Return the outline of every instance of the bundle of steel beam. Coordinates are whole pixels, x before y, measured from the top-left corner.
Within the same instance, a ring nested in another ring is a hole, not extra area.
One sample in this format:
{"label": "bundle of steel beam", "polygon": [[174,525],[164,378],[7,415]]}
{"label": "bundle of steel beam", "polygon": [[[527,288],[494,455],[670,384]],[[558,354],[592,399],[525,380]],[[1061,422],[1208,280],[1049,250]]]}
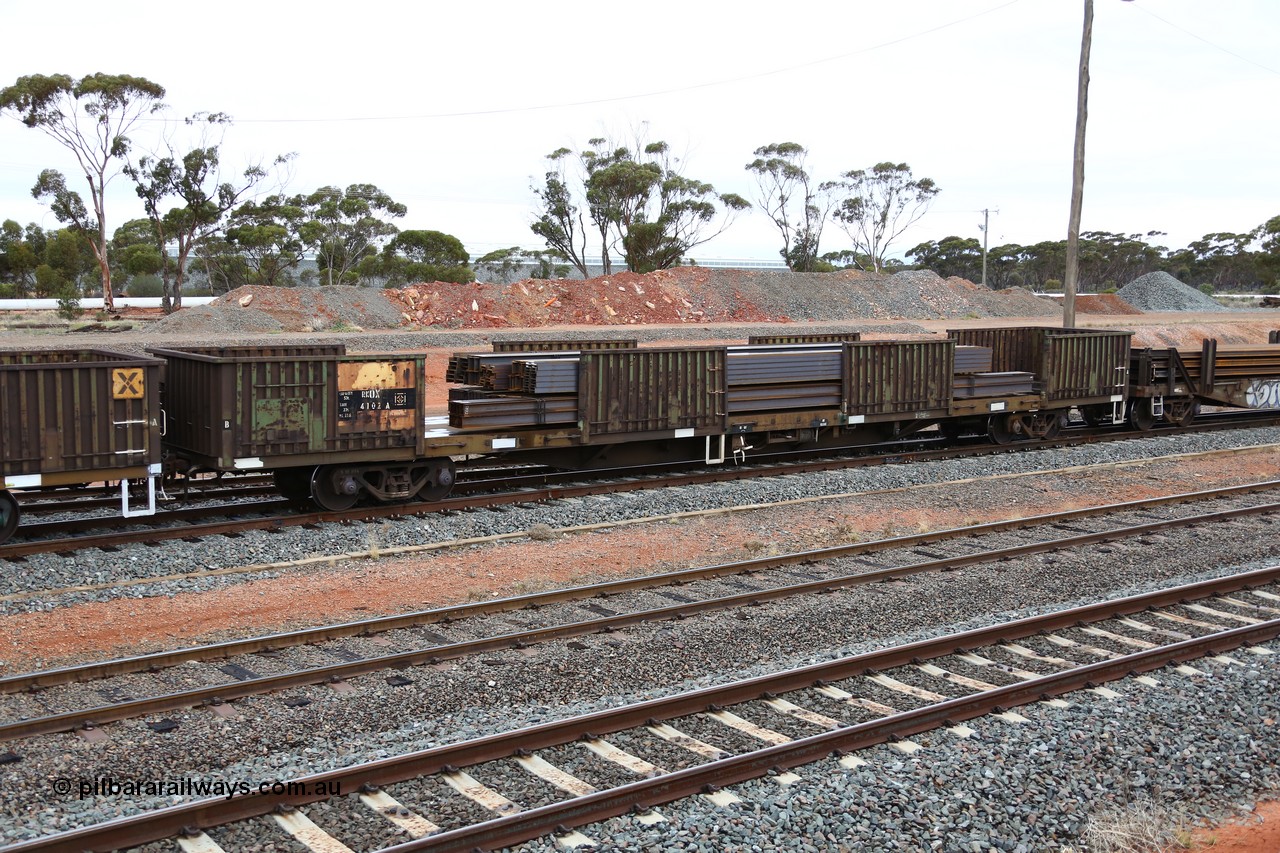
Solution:
{"label": "bundle of steel beam", "polygon": [[639,348],[638,339],[601,339],[561,340],[547,339],[545,340],[518,340],[492,341],[493,352],[556,352],[598,350],[631,349]]}
{"label": "bundle of steel beam", "polygon": [[959,398],[988,397],[1035,394],[1035,375],[1028,372],[989,372],[971,374],[957,375],[954,380],[954,397]]}
{"label": "bundle of steel beam", "polygon": [[[1213,374],[1216,380],[1251,378],[1270,378],[1280,376],[1280,347],[1270,345],[1218,344],[1213,362]],[[1202,371],[1202,349],[1180,348],[1178,354],[1192,379],[1197,381]]]}
{"label": "bundle of steel beam", "polygon": [[991,372],[992,368],[992,348],[983,346],[959,346],[955,347],[954,374],[970,374]]}
{"label": "bundle of steel beam", "polygon": [[463,400],[450,400],[449,405],[449,422],[452,427],[463,429],[481,428],[496,429],[562,424],[575,424],[578,419],[578,403],[576,395],[531,397],[511,395],[504,395],[485,399]]}
{"label": "bundle of steel beam", "polygon": [[749,335],[748,340],[748,345],[783,345],[840,343],[846,341],[859,341],[861,332],[839,332],[837,333],[818,333],[782,335]]}
{"label": "bundle of steel beam", "polygon": [[[506,391],[511,387],[509,383],[511,364],[521,358],[521,353],[455,353],[450,357],[445,376],[446,381],[452,383],[477,386],[490,390]],[[560,359],[569,358],[576,359],[580,353],[576,351],[538,353],[538,359]]]}
{"label": "bundle of steel beam", "polygon": [[531,394],[575,394],[578,390],[578,359],[539,359],[516,360],[511,366],[509,385],[510,390]]}

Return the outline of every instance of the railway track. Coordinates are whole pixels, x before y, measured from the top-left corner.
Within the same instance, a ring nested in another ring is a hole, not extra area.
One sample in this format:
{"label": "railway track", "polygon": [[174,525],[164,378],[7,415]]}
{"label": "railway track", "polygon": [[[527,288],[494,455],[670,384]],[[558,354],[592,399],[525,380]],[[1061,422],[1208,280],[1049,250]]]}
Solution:
{"label": "railway track", "polygon": [[[1025,518],[693,568],[667,573],[201,646],[0,678],[0,693],[13,697],[2,715],[12,721],[0,725],[0,741],[73,730],[97,738],[106,723],[198,707],[234,716],[234,700],[292,688],[323,684],[349,691],[351,678],[622,629],[634,625],[687,618],[697,614],[757,606],[765,602],[833,592],[857,586],[1128,539],[1143,539],[1175,528],[1217,524],[1280,512],[1280,503],[1267,500],[1280,481],[1265,482],[1078,509]],[[196,680],[195,662],[213,663],[200,686],[138,696],[158,685],[110,681],[131,674],[157,672],[183,663],[183,683]],[[286,661],[284,671],[260,675],[261,653],[274,654],[305,645],[329,663],[289,668]],[[342,640],[391,634],[403,649],[375,655],[343,647]],[[82,695],[130,697],[126,700],[86,708]],[[1152,520],[1152,509],[1188,506],[1193,512]],[[1206,512],[1193,506],[1210,502],[1237,502],[1238,506]],[[630,609],[618,610],[614,598],[644,592],[647,597],[630,599]],[[521,630],[513,632],[502,614],[520,614]],[[480,631],[480,638],[456,640],[446,636],[460,627],[463,635]],[[853,562],[870,554],[882,554],[879,563]],[[1028,541],[1008,542],[1011,530]],[[71,695],[56,688],[79,685]],[[950,542],[954,554],[937,553]],[[599,618],[582,619],[584,609]],[[1079,527],[1090,520],[1096,530]]]}
{"label": "railway track", "polygon": [[[909,738],[941,729],[959,742],[973,732],[964,722],[995,714],[1012,723],[1026,720],[1010,710],[1034,703],[1070,704],[1078,690],[1117,695],[1103,685],[1127,677],[1140,688],[1161,689],[1161,682],[1212,676],[1214,667],[1237,665],[1245,655],[1272,656],[1266,645],[1280,636],[1280,567],[1274,567],[1082,606],[418,751],[291,780],[264,790],[188,802],[12,845],[6,851],[67,851],[120,849],[181,836],[186,850],[222,850],[207,830],[254,820],[254,841],[291,836],[312,850],[346,851],[343,841],[310,820],[304,807],[324,800],[331,811],[347,811],[387,823],[388,835],[413,839],[387,849],[396,851],[493,849],[550,834],[569,844],[593,840],[574,829],[630,812],[639,823],[665,820],[657,807],[682,798],[703,797],[705,809],[721,808],[737,798],[725,786],[771,774],[782,785],[796,780],[791,771],[835,755],[838,764],[815,765],[804,773],[837,772],[867,763],[856,752],[889,741],[905,754],[921,748]],[[410,797],[424,779],[468,804],[473,818],[446,820]]]}
{"label": "railway track", "polygon": [[[1019,442],[1013,445],[967,444],[919,449],[938,442],[936,438],[925,437],[864,449],[868,455],[832,457],[828,451],[786,455],[778,461],[756,460],[749,466],[672,471],[670,465],[639,467],[596,472],[609,480],[583,482],[581,472],[502,473],[500,477],[485,477],[483,468],[468,473],[467,481],[458,485],[464,494],[438,501],[366,506],[344,511],[299,512],[283,500],[236,503],[221,509],[207,507],[168,511],[136,522],[137,526],[123,526],[119,518],[93,518],[19,526],[19,536],[45,535],[49,537],[0,545],[0,560],[16,561],[31,555],[51,553],[68,554],[91,548],[111,550],[138,543],[150,545],[167,540],[233,535],[253,530],[273,530],[326,523],[347,523],[538,502],[567,498],[810,472],[944,459],[958,459],[1002,453],[1126,440],[1189,430],[1126,431],[1102,430],[1076,427],[1050,440]],[[1280,424],[1280,410],[1211,413],[1202,416],[1189,431],[1210,431]],[[109,526],[112,532],[58,537],[60,529],[91,530]],[[235,513],[239,516],[192,524],[191,519],[207,517],[221,512]]]}

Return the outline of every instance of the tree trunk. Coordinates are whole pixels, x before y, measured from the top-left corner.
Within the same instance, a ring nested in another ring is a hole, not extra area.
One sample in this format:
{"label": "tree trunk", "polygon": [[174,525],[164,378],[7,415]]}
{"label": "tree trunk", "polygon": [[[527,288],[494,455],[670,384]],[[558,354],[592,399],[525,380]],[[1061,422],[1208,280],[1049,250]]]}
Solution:
{"label": "tree trunk", "polygon": [[1087,99],[1089,79],[1089,61],[1093,15],[1093,0],[1085,0],[1084,24],[1080,59],[1076,130],[1073,163],[1073,178],[1066,251],[1066,266],[1064,280],[1064,307],[1063,320],[1064,328],[1072,328],[1075,323],[1075,298],[1077,289],[1080,223],[1084,180],[1085,132],[1087,117]]}
{"label": "tree trunk", "polygon": [[103,309],[110,312],[115,310],[110,270],[104,247],[94,246],[93,251],[100,267],[103,295]]}

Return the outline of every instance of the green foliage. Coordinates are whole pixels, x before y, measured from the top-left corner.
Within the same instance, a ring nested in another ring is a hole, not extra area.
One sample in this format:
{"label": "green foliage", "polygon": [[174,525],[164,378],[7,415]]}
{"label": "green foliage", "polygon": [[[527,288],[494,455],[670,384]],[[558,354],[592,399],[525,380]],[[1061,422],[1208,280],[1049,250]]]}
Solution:
{"label": "green foliage", "polygon": [[525,269],[529,268],[527,277],[533,279],[550,279],[563,278],[568,275],[570,268],[564,261],[569,260],[555,250],[528,250],[517,247],[511,247],[492,251],[478,259],[475,266],[478,277],[484,275],[483,280],[506,284],[525,276]]}
{"label": "green foliage", "polygon": [[981,280],[982,266],[982,245],[976,238],[964,238],[953,235],[944,238],[940,241],[932,241],[920,244],[906,251],[905,256],[913,258],[916,266],[934,271],[943,278],[954,276],[977,282]]}
{"label": "green foliage", "polygon": [[[158,154],[143,156],[123,169],[134,182],[137,195],[142,201],[151,225],[157,251],[165,260],[161,270],[165,312],[180,307],[188,260],[198,243],[222,233],[228,215],[252,188],[267,177],[268,170],[259,164],[249,165],[236,182],[221,180],[219,144],[212,138],[230,124],[230,118],[222,113],[197,113],[183,122],[199,136],[198,144],[182,156],[170,144],[164,157]],[[171,263],[167,256],[170,243],[176,244],[176,257]],[[274,165],[280,166],[288,162],[290,156],[276,157]]]}
{"label": "green foliage", "polygon": [[66,320],[73,321],[83,313],[80,303],[80,292],[73,284],[64,282],[56,293],[58,300],[57,315]]}
{"label": "green foliage", "polygon": [[475,275],[469,264],[469,255],[461,242],[455,237],[438,231],[426,230],[407,230],[396,235],[383,249],[383,268],[388,284],[394,286],[420,282],[441,281],[467,284],[475,280]]}
{"label": "green foliage", "polygon": [[46,245],[46,238],[42,229],[33,223],[28,225],[25,231],[15,220],[5,220],[0,226],[0,283],[10,287],[14,297],[25,297],[35,283],[34,272],[41,261]]}
{"label": "green foliage", "polygon": [[130,280],[126,290],[128,296],[140,298],[157,298],[162,297],[164,290],[163,280],[158,276],[153,274],[134,275]]}
{"label": "green foliage", "polygon": [[[685,177],[666,143],[637,140],[634,145],[616,145],[596,137],[577,157],[584,175],[581,194],[576,195],[566,174],[566,161],[573,152],[563,148],[547,156],[556,166],[546,173],[543,188],[532,188],[542,207],[530,230],[545,240],[548,249],[570,260],[584,276],[590,275],[585,260],[588,221],[595,232],[599,244],[604,274],[611,272],[611,250],[620,248],[628,269],[638,273],[677,266],[692,247],[708,241],[724,231],[737,213],[751,205],[736,194],[718,194],[712,185]],[[724,218],[718,227],[715,223],[723,212]]]}
{"label": "green foliage", "polygon": [[407,207],[394,201],[389,195],[371,184],[351,184],[345,191],[333,186],[324,187],[299,201],[306,218],[300,225],[298,233],[305,247],[315,252],[321,284],[357,284],[361,279],[361,270],[371,270],[370,266],[361,266],[362,262],[377,256],[379,247],[398,232],[397,228],[382,217],[403,217],[407,212]]}
{"label": "green foliage", "polygon": [[[132,279],[138,276],[154,276],[162,270],[165,260],[158,249],[154,230],[150,221],[146,219],[134,219],[117,228],[111,241],[112,280],[125,291],[133,294]],[[161,291],[153,295],[160,296],[164,290],[161,284]]]}
{"label": "green foliage", "polygon": [[1214,292],[1214,286],[1210,283],[1206,282],[1197,286],[1198,290],[1206,295],[1212,296]]}
{"label": "green foliage", "polygon": [[1043,290],[1046,292],[1062,292],[1064,288],[1063,282],[1057,279],[1049,279],[1043,282]]}
{"label": "green foliage", "polygon": [[225,230],[225,238],[236,260],[229,259],[226,253],[212,253],[205,257],[206,268],[210,261],[224,261],[222,274],[239,280],[234,287],[247,284],[271,286],[290,286],[296,283],[296,269],[304,257],[305,245],[300,232],[307,219],[300,197],[287,198],[277,193],[258,202],[247,202],[234,211]]}

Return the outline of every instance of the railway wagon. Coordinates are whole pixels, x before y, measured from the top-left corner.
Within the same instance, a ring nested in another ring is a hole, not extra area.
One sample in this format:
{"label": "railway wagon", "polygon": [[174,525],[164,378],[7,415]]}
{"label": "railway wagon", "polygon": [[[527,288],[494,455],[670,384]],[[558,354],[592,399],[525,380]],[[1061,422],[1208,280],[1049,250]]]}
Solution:
{"label": "railway wagon", "polygon": [[1123,417],[1129,394],[1131,331],[1043,327],[1011,327],[948,330],[947,335],[959,344],[989,348],[992,352],[991,371],[998,373],[1019,373],[1033,376],[1033,400],[1024,400],[1006,410],[992,409],[986,430],[994,442],[1006,443],[1014,437],[1050,438],[1065,424],[1068,412],[1074,407],[1093,425],[1109,418],[1118,423]]}
{"label": "railway wagon", "polygon": [[1190,422],[1204,405],[1244,408],[1280,408],[1280,349],[1272,332],[1268,344],[1219,344],[1215,339],[1205,339],[1199,348],[1189,347],[1145,348],[1132,350],[1130,366],[1131,399],[1128,414],[1129,423],[1137,429],[1151,429],[1159,419],[1182,427]]}
{"label": "railway wagon", "polygon": [[[155,513],[155,476],[159,474],[162,454],[159,391],[163,362],[155,358],[106,350],[55,350],[0,353],[0,500],[0,543],[8,538],[19,524],[19,505],[11,491],[120,480],[122,515],[129,517]],[[146,482],[147,506],[133,507],[130,498],[130,481]]]}
{"label": "railway wagon", "polygon": [[162,401],[167,420],[166,465],[181,471],[271,471],[282,495],[299,502],[311,500],[326,510],[347,509],[365,494],[381,501],[436,498],[450,491],[455,468],[449,457],[427,459],[424,445],[426,380],[424,354],[409,352],[348,355],[343,344],[283,347],[148,348],[148,352],[167,362]]}

